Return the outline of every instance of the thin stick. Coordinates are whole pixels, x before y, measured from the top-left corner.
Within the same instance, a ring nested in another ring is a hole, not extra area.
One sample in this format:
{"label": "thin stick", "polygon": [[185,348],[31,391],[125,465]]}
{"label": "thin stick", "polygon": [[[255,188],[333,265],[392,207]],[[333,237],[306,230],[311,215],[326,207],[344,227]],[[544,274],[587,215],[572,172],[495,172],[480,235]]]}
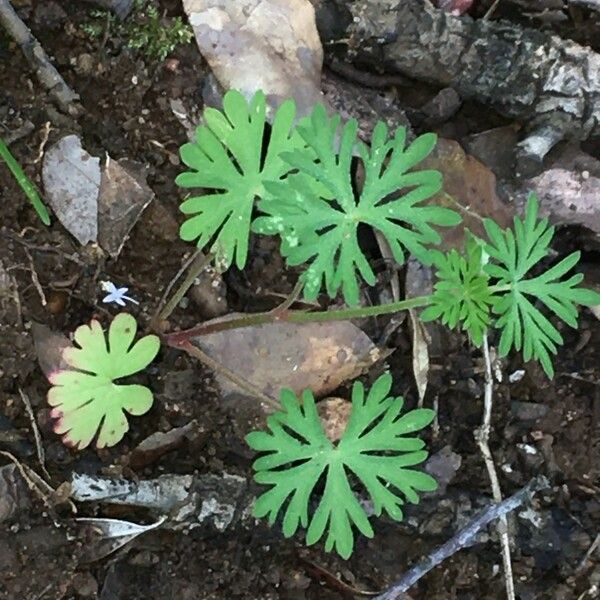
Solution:
{"label": "thin stick", "polygon": [[[202,271],[212,258],[211,254],[204,255],[200,250],[197,250],[182,266],[175,276],[168,285],[160,301],[155,314],[155,319],[159,322],[168,318]],[[174,285],[182,275],[189,267],[190,270],[186,278],[170,300],[166,304],[161,310],[161,308]]]}
{"label": "thin stick", "polygon": [[409,309],[428,305],[431,301],[429,296],[422,296],[382,305],[311,312],[303,311],[293,311],[277,312],[271,311],[259,313],[254,313],[222,321],[205,323],[187,330],[172,333],[164,336],[165,343],[173,347],[177,347],[188,342],[195,337],[212,333],[253,326],[280,321],[295,323],[326,322],[374,316],[398,312]]}
{"label": "thin stick", "polygon": [[190,342],[188,342],[178,347],[199,360],[215,372],[225,377],[238,387],[264,403],[270,412],[278,410],[282,407],[278,401],[262,392],[261,390],[245,379],[241,377],[211,357],[199,348]]}
{"label": "thin stick", "polygon": [[408,590],[427,573],[442,562],[460,550],[468,546],[480,530],[496,519],[505,519],[507,514],[513,511],[529,500],[534,493],[549,486],[548,480],[543,476],[538,476],[530,481],[528,485],[507,499],[484,510],[447,542],[436,549],[433,553],[410,569],[385,592],[376,597],[375,600],[395,600]]}
{"label": "thin stick", "polygon": [[33,258],[31,254],[26,246],[24,246],[24,251],[28,258],[30,265],[30,272],[33,285],[37,292],[41,302],[42,306],[47,306],[47,301],[45,295],[40,283],[34,263]]}
{"label": "thin stick", "polygon": [[[485,367],[484,409],[482,425],[474,432],[474,436],[483,457],[491,484],[493,497],[496,503],[502,502],[502,495],[493,457],[489,445],[489,440],[493,402],[493,387],[492,368],[487,335],[483,337],[483,351]],[[499,520],[497,529],[500,536],[507,600],[515,600],[515,596],[507,518],[503,515]]]}
{"label": "thin stick", "polygon": [[48,512],[54,522],[55,526],[60,527],[53,504],[49,499],[56,491],[41,477],[32,469],[18,460],[14,455],[6,451],[0,450],[0,455],[4,456],[10,460],[16,466],[27,485],[30,490],[40,498],[48,510]]}
{"label": "thin stick", "polygon": [[27,412],[33,432],[35,441],[38,460],[42,471],[48,480],[50,480],[50,476],[47,471],[45,465],[45,454],[41,438],[29,398],[19,386],[18,388],[19,393]]}
{"label": "thin stick", "polygon": [[14,10],[9,0],[0,0],[0,25],[4,26],[7,32],[16,42],[44,88],[48,90],[63,110],[73,113],[77,113],[77,108],[74,103],[79,99],[78,95],[69,87],[55,67],[53,66],[43,48]]}
{"label": "thin stick", "polygon": [[576,573],[581,571],[586,567],[587,563],[592,555],[600,545],[600,532],[595,538],[587,552],[578,565],[575,571]]}
{"label": "thin stick", "polygon": [[495,0],[493,3],[484,15],[482,20],[489,20],[492,16],[500,2],[500,0]]}

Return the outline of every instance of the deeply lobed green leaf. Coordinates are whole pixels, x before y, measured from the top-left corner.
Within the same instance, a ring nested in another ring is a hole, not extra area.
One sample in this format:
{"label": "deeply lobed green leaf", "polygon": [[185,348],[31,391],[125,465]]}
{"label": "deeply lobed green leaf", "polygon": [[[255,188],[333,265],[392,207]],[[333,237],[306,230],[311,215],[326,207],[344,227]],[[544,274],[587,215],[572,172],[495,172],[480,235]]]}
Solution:
{"label": "deeply lobed green leaf", "polygon": [[501,356],[505,355],[513,348],[523,352],[524,361],[539,360],[547,375],[552,378],[554,372],[551,356],[563,342],[562,336],[546,315],[533,303],[537,300],[552,314],[572,327],[577,327],[577,304],[589,306],[600,303],[600,294],[578,287],[584,277],[579,273],[563,279],[579,261],[580,253],[574,252],[540,275],[531,277],[530,273],[548,253],[554,230],[545,219],[538,220],[538,199],[532,193],[528,199],[524,220],[515,216],[513,229],[502,230],[493,220],[485,219],[485,226],[490,242],[484,247],[492,260],[485,268],[487,273],[498,280],[496,287],[499,291],[494,297],[493,310],[498,316],[495,324],[501,331],[499,350]]}
{"label": "deeply lobed green leaf", "polygon": [[[415,503],[419,501],[418,493],[436,489],[436,481],[425,473],[409,468],[425,461],[424,441],[410,435],[428,425],[433,420],[434,412],[427,409],[416,409],[402,415],[403,399],[388,397],[392,382],[390,374],[384,374],[374,383],[367,396],[361,383],[355,383],[352,392],[352,412],[345,432],[336,447],[325,435],[312,394],[308,389],[302,395],[302,403],[289,389],[281,392],[282,411],[268,417],[268,431],[254,432],[246,437],[247,443],[255,450],[265,454],[254,461],[255,481],[271,487],[257,499],[254,508],[255,517],[267,517],[271,525],[283,513],[282,527],[285,537],[293,536],[300,527],[307,528],[306,544],[314,544],[326,534],[326,551],[334,549],[344,558],[350,556],[354,543],[353,527],[368,538],[374,535],[367,515],[351,486],[349,475],[355,476],[371,499],[375,515],[380,516],[384,510],[395,521],[403,518],[401,507],[406,500]],[[310,515],[310,501],[313,496],[320,496],[315,511]],[[324,477],[323,494],[317,494],[317,484]]]}
{"label": "deeply lobed green leaf", "polygon": [[304,147],[303,141],[292,127],[295,115],[295,103],[291,100],[284,101],[275,113],[266,151],[263,159],[263,147],[265,143],[266,99],[264,93],[258,91],[248,103],[240,92],[231,89],[225,94],[222,111],[207,107],[204,112],[205,124],[197,128],[195,141],[181,146],[181,160],[191,169],[177,176],[176,183],[184,188],[203,188],[211,192],[190,198],[180,205],[181,212],[192,216],[181,226],[180,235],[186,241],[196,241],[198,248],[209,248],[216,256],[216,264],[225,271],[233,262],[241,269],[246,265],[250,226],[255,199],[265,196],[264,181],[279,181],[291,168],[281,157],[282,152]]}
{"label": "deeply lobed green leaf", "polygon": [[[305,298],[314,300],[324,284],[328,295],[333,298],[341,288],[346,303],[356,305],[359,301],[359,274],[369,286],[375,284],[375,276],[358,242],[358,227],[365,224],[381,232],[387,241],[397,263],[404,263],[406,249],[425,264],[431,262],[428,246],[440,242],[439,235],[433,226],[451,226],[460,222],[460,217],[448,208],[420,205],[441,189],[441,174],[431,170],[415,171],[411,170],[432,151],[436,140],[433,134],[423,135],[406,147],[405,129],[399,128],[390,140],[385,123],[379,122],[375,128],[370,147],[357,140],[357,121],[349,120],[339,132],[340,116],[328,117],[323,106],[317,106],[309,119],[298,125],[298,131],[307,145],[314,153],[314,158],[301,150],[286,152],[281,156],[299,173],[278,183],[267,185],[268,195],[259,201],[258,206],[265,215],[254,220],[253,231],[264,234],[279,234],[282,238],[282,252],[290,266],[308,264],[302,276]],[[356,150],[364,167],[365,179],[361,193],[357,197],[352,186],[352,160]]]}
{"label": "deeply lobed green leaf", "polygon": [[490,309],[494,301],[488,275],[483,269],[482,247],[473,236],[468,236],[466,246],[466,255],[464,256],[453,250],[447,253],[434,252],[434,263],[437,268],[436,275],[437,279],[431,299],[431,305],[422,312],[421,317],[425,322],[439,319],[451,329],[460,324],[467,332],[475,345],[479,347],[490,324]]}

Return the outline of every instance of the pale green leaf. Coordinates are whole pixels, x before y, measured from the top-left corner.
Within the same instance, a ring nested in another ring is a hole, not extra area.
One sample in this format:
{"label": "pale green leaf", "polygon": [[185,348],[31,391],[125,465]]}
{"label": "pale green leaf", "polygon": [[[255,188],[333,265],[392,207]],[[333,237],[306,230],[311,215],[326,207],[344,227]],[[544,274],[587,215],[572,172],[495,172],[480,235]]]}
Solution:
{"label": "pale green leaf", "polygon": [[53,385],[48,392],[48,402],[53,408],[51,415],[55,420],[55,433],[64,434],[63,441],[68,445],[81,449],[89,445],[97,433],[96,447],[101,448],[114,445],[120,441],[129,428],[125,412],[137,416],[146,413],[152,406],[152,392],[146,387],[138,384],[128,385],[116,384],[115,380],[135,373],[145,368],[155,357],[161,345],[156,335],[148,335],[132,345],[137,329],[137,323],[131,315],[122,312],[113,319],[108,332],[108,345],[100,323],[94,319],[91,324],[78,327],[74,335],[74,340],[78,347],[68,347],[63,352],[63,360],[72,368],[53,372],[49,378]]}

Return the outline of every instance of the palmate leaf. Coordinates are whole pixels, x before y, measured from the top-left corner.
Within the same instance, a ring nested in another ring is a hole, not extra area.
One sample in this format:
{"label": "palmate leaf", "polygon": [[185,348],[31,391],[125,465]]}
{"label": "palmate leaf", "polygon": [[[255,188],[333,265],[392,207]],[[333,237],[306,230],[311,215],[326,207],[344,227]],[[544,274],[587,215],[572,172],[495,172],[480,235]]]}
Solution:
{"label": "palmate leaf", "polygon": [[600,294],[576,286],[583,280],[583,275],[575,274],[566,279],[561,279],[579,262],[580,252],[574,252],[540,275],[528,278],[530,272],[547,254],[555,229],[549,226],[547,219],[538,220],[538,199],[532,193],[528,199],[524,220],[514,217],[514,230],[503,230],[492,220],[486,219],[484,225],[490,241],[485,248],[493,261],[485,266],[486,273],[498,280],[496,288],[504,291],[494,296],[493,312],[499,315],[495,325],[502,330],[499,346],[499,354],[504,357],[513,347],[518,351],[523,350],[524,360],[538,359],[547,375],[552,378],[554,371],[549,354],[556,354],[558,345],[563,343],[563,337],[544,313],[533,304],[537,300],[560,319],[572,327],[577,327],[577,304],[588,306],[600,304]]}
{"label": "palmate leaf", "polygon": [[433,252],[437,281],[431,299],[431,305],[422,312],[421,319],[426,322],[439,319],[450,328],[454,328],[460,323],[476,346],[480,346],[484,335],[490,324],[490,309],[494,300],[489,283],[489,277],[483,269],[482,250],[481,244],[472,235],[467,237],[465,257],[453,249],[449,253]]}
{"label": "palmate leaf", "polygon": [[53,372],[49,378],[53,385],[48,392],[48,403],[52,406],[51,417],[56,419],[54,429],[56,433],[64,434],[63,441],[68,445],[81,449],[89,445],[98,432],[96,444],[98,448],[115,445],[122,439],[128,428],[125,412],[138,416],[147,412],[151,407],[153,399],[151,391],[146,387],[138,384],[124,385],[113,383],[118,379],[131,375],[145,368],[155,358],[161,343],[156,335],[147,335],[133,344],[137,328],[135,317],[122,312],[113,319],[108,332],[108,346],[100,323],[93,319],[89,325],[78,326],[73,338],[78,347],[68,347],[63,352],[63,360],[72,368]]}
{"label": "palmate leaf", "polygon": [[[260,200],[258,206],[265,215],[254,220],[253,231],[264,234],[279,234],[282,238],[282,252],[290,266],[309,263],[302,276],[305,298],[315,300],[324,282],[328,296],[334,297],[341,287],[346,303],[354,305],[359,301],[358,273],[369,285],[375,284],[375,276],[358,242],[357,230],[360,224],[366,224],[381,232],[386,239],[397,262],[403,263],[406,249],[422,262],[431,263],[427,245],[439,243],[441,238],[432,226],[451,226],[461,222],[458,214],[446,208],[419,205],[441,189],[441,174],[432,170],[409,171],[431,152],[437,139],[434,134],[422,135],[405,148],[405,128],[399,128],[390,140],[385,124],[381,122],[375,127],[370,148],[357,140],[357,121],[347,121],[341,132],[339,151],[335,150],[340,120],[339,115],[329,119],[323,106],[317,106],[309,119],[298,125],[298,131],[317,159],[303,151],[286,152],[281,155],[298,173],[284,181],[266,185],[269,196]],[[364,185],[359,197],[355,196],[351,180],[353,151],[357,147],[365,172]]]}
{"label": "palmate leaf", "polygon": [[[300,526],[307,528],[306,541],[309,545],[317,542],[326,533],[326,551],[334,549],[344,558],[350,557],[354,542],[353,525],[366,537],[373,537],[373,531],[365,510],[350,486],[349,474],[353,473],[371,499],[375,516],[380,516],[384,510],[395,521],[404,518],[401,508],[405,500],[416,504],[419,500],[418,492],[433,491],[438,486],[432,477],[411,467],[424,461],[427,456],[423,441],[409,435],[428,425],[434,417],[434,410],[416,409],[401,415],[404,399],[389,397],[392,381],[390,374],[385,374],[374,383],[367,396],[361,383],[355,383],[352,392],[352,412],[345,432],[336,447],[326,436],[318,415],[313,395],[309,390],[304,391],[301,403],[291,390],[283,390],[281,394],[282,411],[268,418],[268,432],[253,432],[245,438],[254,450],[265,453],[254,462],[255,480],[271,487],[257,499],[254,508],[254,516],[267,517],[271,525],[283,510],[283,532],[286,537],[293,536]],[[324,488],[314,512],[309,515],[311,497],[317,494],[317,483],[324,478]]]}
{"label": "palmate leaf", "polygon": [[210,246],[220,270],[225,270],[234,262],[241,270],[246,264],[251,219],[255,198],[264,196],[264,180],[277,181],[291,169],[280,157],[281,152],[306,146],[292,127],[295,114],[295,102],[286,100],[276,111],[264,159],[266,99],[262,92],[257,92],[248,104],[239,91],[231,90],[224,95],[223,112],[207,107],[204,112],[205,124],[197,128],[195,142],[183,145],[180,152],[182,160],[191,170],[178,175],[175,183],[186,188],[208,188],[211,193],[190,198],[180,205],[181,211],[192,216],[181,226],[180,237],[187,241],[197,240],[198,248]]}

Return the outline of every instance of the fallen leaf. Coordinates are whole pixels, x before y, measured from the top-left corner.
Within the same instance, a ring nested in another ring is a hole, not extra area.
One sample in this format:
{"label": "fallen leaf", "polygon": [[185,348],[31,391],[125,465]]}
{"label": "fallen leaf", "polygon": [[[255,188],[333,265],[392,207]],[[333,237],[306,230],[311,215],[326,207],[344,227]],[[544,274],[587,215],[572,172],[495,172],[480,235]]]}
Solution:
{"label": "fallen leaf", "polygon": [[431,456],[424,465],[424,470],[435,478],[438,484],[438,488],[433,494],[440,496],[444,495],[447,487],[454,479],[458,470],[460,469],[462,462],[462,457],[452,450],[451,446],[444,446],[441,450]]}
{"label": "fallen leaf", "polygon": [[46,151],[43,163],[42,176],[46,197],[54,212],[65,228],[83,245],[97,240],[98,230],[98,197],[101,178],[99,159],[91,156],[82,147],[80,138],[76,135],[69,135],[62,138]]}
{"label": "fallen leaf", "polygon": [[412,361],[413,371],[419,399],[418,402],[419,407],[423,407],[423,402],[427,387],[428,382],[429,364],[429,357],[427,337],[427,333],[424,325],[419,318],[415,309],[409,309],[409,313],[411,325],[412,343],[412,352],[413,356]]}
{"label": "fallen leaf", "polygon": [[68,338],[62,334],[54,331],[45,325],[36,322],[32,322],[31,329],[34,341],[34,346],[40,367],[45,376],[49,379],[51,374],[57,371],[70,368],[63,358],[63,349],[73,346]]}
{"label": "fallen leaf", "polygon": [[102,559],[124,546],[142,534],[158,528],[166,519],[162,517],[156,522],[149,525],[140,525],[127,521],[108,518],[78,518],[74,520],[82,528],[81,535],[85,541],[81,558],[82,562],[90,562]]}
{"label": "fallen leaf", "polygon": [[540,215],[548,216],[551,223],[558,225],[582,225],[591,230],[596,234],[600,234],[600,161],[572,146],[567,146],[556,158],[549,168],[538,176],[524,182],[520,195],[524,197],[531,191],[537,192],[540,202]]}
{"label": "fallen leaf", "polygon": [[154,193],[146,182],[145,167],[139,163],[126,159],[115,161],[108,156],[102,170],[98,202],[98,242],[113,258],[117,257],[121,251],[129,233],[143,211],[154,198]]}
{"label": "fallen leaf", "polygon": [[334,443],[338,442],[344,434],[352,411],[352,403],[345,398],[333,397],[328,397],[318,402],[316,405],[317,412],[320,418],[324,431],[328,439]]}
{"label": "fallen leaf", "polygon": [[194,420],[182,427],[174,428],[167,432],[156,432],[143,440],[131,453],[129,457],[129,465],[135,469],[139,469],[148,465],[154,462],[164,454],[180,446],[186,438],[193,434],[194,431],[198,429],[198,422]]}
{"label": "fallen leaf", "polygon": [[19,512],[26,509],[30,506],[30,497],[26,483],[15,464],[10,464],[0,467],[0,523],[12,517]]}
{"label": "fallen leaf", "polygon": [[278,106],[285,98],[295,98],[300,116],[308,114],[316,103],[324,103],[320,87],[323,52],[316,26],[314,6],[308,0],[208,0],[183,0],[183,7],[193,28],[198,46],[223,88],[239,90],[249,98],[259,89],[266,93],[270,107]]}
{"label": "fallen leaf", "polygon": [[169,520],[165,523],[165,527],[177,527],[177,523],[188,520],[196,527],[201,523],[212,523],[217,530],[222,531],[229,526],[238,511],[242,516],[251,514],[249,509],[254,500],[247,491],[248,483],[244,478],[226,473],[219,474],[179,475],[169,474],[150,480],[127,481],[93,476],[81,473],[73,473],[71,482],[72,498],[80,502],[105,502],[118,505],[139,507],[169,515]]}
{"label": "fallen leaf", "polygon": [[502,228],[510,226],[514,210],[499,198],[496,191],[496,177],[492,171],[472,156],[466,154],[458,142],[451,140],[440,138],[431,155],[420,164],[422,169],[437,169],[443,173],[443,190],[428,202],[457,210],[464,220],[459,226],[451,228],[438,228],[443,241],[439,249],[446,250],[453,248],[463,250],[464,232],[466,228],[481,237],[485,237],[483,218],[491,218]]}
{"label": "fallen leaf", "polygon": [[[348,321],[296,324],[279,321],[256,326],[214,333],[193,338],[192,342],[225,367],[252,384],[267,395],[278,399],[281,388],[290,388],[297,394],[309,387],[316,397],[326,395],[346,381],[356,378],[367,368],[381,358],[381,353],[363,331]],[[229,380],[219,376],[218,380],[225,396],[240,392]],[[217,322],[223,319],[216,319],[212,322]],[[236,316],[232,313],[228,318]]]}

